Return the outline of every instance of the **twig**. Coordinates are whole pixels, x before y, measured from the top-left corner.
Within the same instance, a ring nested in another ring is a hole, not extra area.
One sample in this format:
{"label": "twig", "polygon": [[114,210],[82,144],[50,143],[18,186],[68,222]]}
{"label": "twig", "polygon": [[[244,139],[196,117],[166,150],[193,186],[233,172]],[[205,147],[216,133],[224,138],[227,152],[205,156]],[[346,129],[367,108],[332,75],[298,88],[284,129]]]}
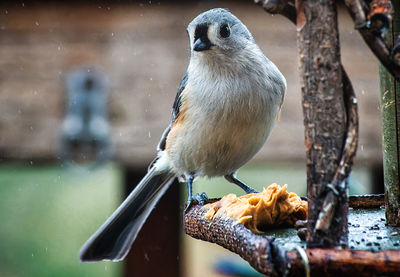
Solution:
{"label": "twig", "polygon": [[358,142],[358,117],[357,100],[350,80],[342,65],[342,75],[344,98],[347,116],[347,130],[345,142],[342,153],[341,160],[331,183],[332,189],[328,191],[324,201],[315,226],[315,230],[326,232],[330,229],[331,223],[335,213],[336,207],[339,203],[344,201],[340,198],[341,194],[340,191],[345,191],[345,182],[346,182],[352,167],[354,157],[356,153]]}
{"label": "twig", "polygon": [[[349,12],[355,23],[355,27],[360,33],[366,43],[374,54],[379,60],[394,77],[399,80],[400,76],[400,65],[392,58],[391,52],[389,48],[384,41],[381,34],[377,33],[374,28],[370,28],[366,18],[371,19],[373,15],[378,14],[377,9],[371,9],[366,17],[362,10],[364,9],[359,7],[367,7],[363,0],[344,0]],[[379,13],[380,14],[386,16],[390,21],[391,15],[391,11],[389,7],[385,9],[379,9]],[[381,5],[391,5],[389,0],[382,0],[378,1],[373,1],[378,3]]]}
{"label": "twig", "polygon": [[296,24],[296,20],[297,16],[296,9],[292,1],[284,0],[254,0],[255,3],[262,6],[264,10],[272,14],[280,14],[284,16],[289,19],[292,23]]}
{"label": "twig", "polygon": [[342,77],[344,97],[344,101],[346,109],[347,117],[347,130],[345,143],[342,154],[341,160],[339,166],[336,171],[332,184],[340,184],[346,180],[350,173],[353,162],[354,157],[356,153],[358,142],[358,113],[357,100],[350,80],[343,66],[341,66],[342,72]]}

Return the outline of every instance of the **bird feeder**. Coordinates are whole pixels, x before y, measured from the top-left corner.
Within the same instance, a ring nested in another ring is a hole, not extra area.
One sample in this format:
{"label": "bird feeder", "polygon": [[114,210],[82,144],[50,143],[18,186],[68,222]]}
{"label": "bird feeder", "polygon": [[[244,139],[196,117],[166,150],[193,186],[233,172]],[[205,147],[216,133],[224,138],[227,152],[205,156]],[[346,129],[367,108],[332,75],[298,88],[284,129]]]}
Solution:
{"label": "bird feeder", "polygon": [[400,133],[400,102],[398,90],[400,74],[400,46],[398,36],[400,29],[400,3],[386,0],[346,0],[345,4],[360,34],[382,65],[381,73],[385,186],[385,195],[348,196],[348,181],[357,147],[358,137],[358,121],[357,100],[350,80],[341,62],[336,1],[320,0],[295,1],[281,0],[256,0],[267,12],[282,14],[296,25],[298,32],[297,38],[299,53],[303,115],[304,119],[307,178],[308,220],[297,226],[304,241],[299,240],[296,229],[272,230],[262,236],[256,235],[230,218],[206,219],[206,210],[196,205],[185,214],[184,223],[186,233],[196,238],[216,243],[238,254],[257,270],[269,276],[375,276],[398,276],[400,269],[399,221],[400,186],[399,181]]}

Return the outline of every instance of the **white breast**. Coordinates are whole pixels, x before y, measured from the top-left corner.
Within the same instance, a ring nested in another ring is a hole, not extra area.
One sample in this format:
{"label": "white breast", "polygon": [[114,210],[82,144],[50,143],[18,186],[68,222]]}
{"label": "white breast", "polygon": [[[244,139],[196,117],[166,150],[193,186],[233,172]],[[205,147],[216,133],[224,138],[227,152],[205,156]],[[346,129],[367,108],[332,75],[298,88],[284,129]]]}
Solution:
{"label": "white breast", "polygon": [[[278,83],[270,78],[271,73],[278,75],[284,83],[283,77],[274,65],[263,56],[259,57],[257,61],[250,60],[250,65],[242,61],[232,60],[218,61],[214,56],[211,63],[206,63],[200,58],[192,57],[188,72],[188,83],[182,94],[182,107],[184,114],[184,118],[174,132],[168,136],[168,154],[171,166],[179,175],[193,173],[210,177],[229,174],[235,171],[242,166],[259,151],[269,135],[274,124],[280,107],[285,85],[282,81]],[[249,57],[243,57],[244,61],[249,61]]]}

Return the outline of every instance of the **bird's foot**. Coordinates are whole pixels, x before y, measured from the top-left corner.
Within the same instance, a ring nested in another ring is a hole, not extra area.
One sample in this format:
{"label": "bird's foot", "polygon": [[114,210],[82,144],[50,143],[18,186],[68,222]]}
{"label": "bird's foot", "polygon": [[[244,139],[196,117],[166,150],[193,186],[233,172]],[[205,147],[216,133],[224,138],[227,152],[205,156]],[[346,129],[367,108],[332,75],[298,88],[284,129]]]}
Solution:
{"label": "bird's foot", "polygon": [[199,205],[204,205],[209,199],[205,192],[200,193],[202,194],[197,193],[193,196],[194,200],[196,200]]}
{"label": "bird's foot", "polygon": [[193,204],[195,200],[199,205],[204,205],[209,199],[205,192],[200,193],[202,194],[196,193],[195,195],[188,198],[186,207],[184,213],[186,213],[190,208]]}

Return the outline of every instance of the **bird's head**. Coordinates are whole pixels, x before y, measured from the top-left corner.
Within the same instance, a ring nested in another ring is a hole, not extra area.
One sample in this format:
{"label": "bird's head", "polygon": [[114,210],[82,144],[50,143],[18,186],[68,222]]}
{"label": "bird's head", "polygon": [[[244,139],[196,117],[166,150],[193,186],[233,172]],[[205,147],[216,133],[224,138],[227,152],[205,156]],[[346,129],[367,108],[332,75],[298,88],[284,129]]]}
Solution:
{"label": "bird's head", "polygon": [[189,36],[191,51],[196,52],[210,53],[214,52],[223,53],[230,53],[235,50],[239,50],[244,48],[249,44],[253,44],[254,40],[251,34],[243,23],[227,9],[218,8],[212,9],[202,13],[195,18],[188,26],[187,31]]}

